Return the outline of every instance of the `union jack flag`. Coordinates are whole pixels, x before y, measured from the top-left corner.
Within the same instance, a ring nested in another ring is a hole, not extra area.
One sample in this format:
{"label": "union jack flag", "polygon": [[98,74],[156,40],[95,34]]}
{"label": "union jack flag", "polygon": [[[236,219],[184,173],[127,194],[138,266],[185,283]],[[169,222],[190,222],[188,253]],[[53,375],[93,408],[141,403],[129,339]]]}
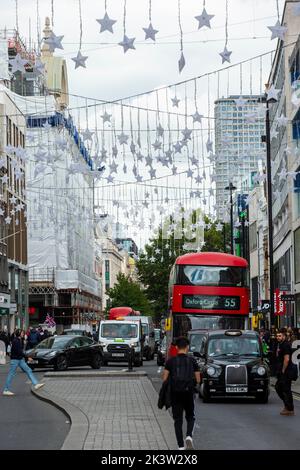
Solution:
{"label": "union jack flag", "polygon": [[53,327],[56,326],[56,323],[53,317],[52,318],[49,314],[49,312],[46,317],[45,322],[49,327]]}

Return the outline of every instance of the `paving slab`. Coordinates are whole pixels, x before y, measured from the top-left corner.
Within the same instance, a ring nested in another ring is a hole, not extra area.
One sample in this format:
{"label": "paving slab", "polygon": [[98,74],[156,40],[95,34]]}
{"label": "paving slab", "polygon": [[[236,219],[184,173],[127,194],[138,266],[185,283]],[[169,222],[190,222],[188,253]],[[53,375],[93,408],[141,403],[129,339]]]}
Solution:
{"label": "paving slab", "polygon": [[145,373],[139,372],[137,376],[130,375],[102,373],[92,373],[92,376],[83,371],[74,374],[70,372],[61,374],[47,373],[44,387],[37,391],[32,390],[35,395],[54,404],[65,411],[68,415],[72,424],[69,434],[63,445],[62,450],[110,450],[114,449],[133,450],[137,449],[148,450],[177,450],[173,421],[169,413],[165,410],[159,410],[157,406],[158,395]]}

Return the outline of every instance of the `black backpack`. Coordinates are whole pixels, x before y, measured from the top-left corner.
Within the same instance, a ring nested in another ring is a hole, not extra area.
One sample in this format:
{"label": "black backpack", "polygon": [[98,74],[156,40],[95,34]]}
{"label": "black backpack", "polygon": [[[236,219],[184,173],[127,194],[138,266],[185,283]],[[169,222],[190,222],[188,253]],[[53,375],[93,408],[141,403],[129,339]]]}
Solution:
{"label": "black backpack", "polygon": [[182,357],[176,356],[174,359],[174,365],[172,369],[171,378],[171,384],[172,392],[192,392],[194,385],[194,373],[193,362],[191,358],[187,356]]}

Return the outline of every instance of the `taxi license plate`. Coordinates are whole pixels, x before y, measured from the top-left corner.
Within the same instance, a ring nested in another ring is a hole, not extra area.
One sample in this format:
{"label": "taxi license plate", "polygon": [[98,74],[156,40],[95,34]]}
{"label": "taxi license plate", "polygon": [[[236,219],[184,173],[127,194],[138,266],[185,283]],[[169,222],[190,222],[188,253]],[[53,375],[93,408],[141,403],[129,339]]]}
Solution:
{"label": "taxi license plate", "polygon": [[226,393],[231,393],[248,392],[248,388],[246,387],[226,387]]}
{"label": "taxi license plate", "polygon": [[124,353],[112,353],[112,356],[115,357],[124,357]]}

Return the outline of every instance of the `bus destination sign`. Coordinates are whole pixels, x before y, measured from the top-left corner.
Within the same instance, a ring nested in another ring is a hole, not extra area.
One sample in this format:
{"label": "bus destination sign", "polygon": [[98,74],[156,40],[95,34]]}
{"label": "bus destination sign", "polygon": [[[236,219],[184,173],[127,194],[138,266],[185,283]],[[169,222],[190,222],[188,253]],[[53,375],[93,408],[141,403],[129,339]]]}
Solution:
{"label": "bus destination sign", "polygon": [[187,308],[203,310],[239,310],[240,306],[240,298],[236,296],[226,296],[204,295],[183,295],[183,303],[182,307]]}

